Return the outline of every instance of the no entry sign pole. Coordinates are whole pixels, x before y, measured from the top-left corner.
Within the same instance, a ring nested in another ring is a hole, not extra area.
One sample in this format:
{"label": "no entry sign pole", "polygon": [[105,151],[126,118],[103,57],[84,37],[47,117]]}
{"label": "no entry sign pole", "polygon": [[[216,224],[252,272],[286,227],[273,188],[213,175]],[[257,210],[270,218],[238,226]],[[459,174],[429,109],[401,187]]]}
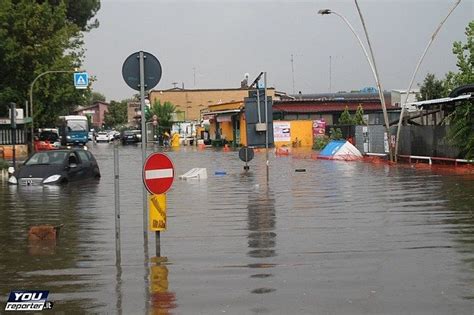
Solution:
{"label": "no entry sign pole", "polygon": [[172,185],[174,178],[174,167],[172,162],[164,153],[153,153],[145,161],[143,169],[143,177],[144,187],[152,194],[150,206],[150,229],[155,231],[156,241],[156,256],[161,257],[160,246],[160,231],[166,228],[166,193]]}
{"label": "no entry sign pole", "polygon": [[[158,59],[152,54],[144,51],[140,51],[132,54],[125,60],[122,66],[122,75],[127,85],[133,89],[140,92],[141,124],[142,144],[141,142],[142,154],[142,166],[144,165],[146,158],[146,138],[145,95],[145,89],[149,90],[156,86],[161,79],[162,71],[161,65]],[[143,224],[144,240],[145,254],[146,262],[148,259],[148,237],[147,216],[148,200],[146,191],[144,186],[143,191]]]}
{"label": "no entry sign pole", "polygon": [[[144,56],[143,51],[139,51],[139,62],[140,84],[140,91],[141,113],[141,138],[142,160],[142,165],[146,164],[145,163],[146,157],[146,145],[145,114],[145,86],[144,63]],[[147,192],[144,186],[142,191],[143,209],[143,221],[144,241],[145,247],[148,248],[148,243],[147,220],[147,211],[148,207],[147,198]]]}

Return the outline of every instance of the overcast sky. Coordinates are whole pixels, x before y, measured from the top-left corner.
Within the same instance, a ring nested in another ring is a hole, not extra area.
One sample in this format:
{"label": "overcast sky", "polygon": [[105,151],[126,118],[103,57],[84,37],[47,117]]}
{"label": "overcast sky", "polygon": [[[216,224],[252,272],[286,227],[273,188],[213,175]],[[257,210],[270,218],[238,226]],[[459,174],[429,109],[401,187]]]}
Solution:
{"label": "overcast sky", "polygon": [[[85,69],[99,80],[93,84],[93,89],[104,94],[109,101],[131,97],[135,92],[126,85],[121,74],[121,68],[124,61],[131,53],[142,50],[152,53],[160,60],[163,70],[162,79],[154,89],[169,89],[174,81],[181,87],[184,82],[185,88],[238,88],[245,73],[249,73],[252,81],[262,70],[268,73],[268,85],[291,94],[293,90],[293,82],[291,54],[293,58],[295,92],[310,93],[329,92],[331,75],[331,92],[356,90],[375,85],[367,60],[355,37],[342,19],[335,15],[318,16],[317,11],[323,8],[329,8],[346,17],[365,43],[365,37],[354,1],[267,1],[263,0],[243,1],[230,0],[206,1],[102,0],[98,16],[100,27],[85,35],[86,52]],[[387,90],[407,88],[416,64],[435,29],[454,4],[455,0],[358,0],[365,19],[380,75],[383,88]],[[448,71],[456,71],[456,60],[452,52],[452,43],[457,40],[466,41],[465,28],[474,17],[474,0],[463,0],[444,25],[424,60],[415,82],[422,82],[428,72],[436,74],[440,79]]]}

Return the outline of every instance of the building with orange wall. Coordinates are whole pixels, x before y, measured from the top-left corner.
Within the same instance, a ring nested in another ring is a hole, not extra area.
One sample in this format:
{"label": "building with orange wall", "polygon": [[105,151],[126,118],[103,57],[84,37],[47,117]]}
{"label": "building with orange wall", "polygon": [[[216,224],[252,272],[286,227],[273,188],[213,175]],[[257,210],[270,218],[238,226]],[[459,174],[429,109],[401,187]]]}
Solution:
{"label": "building with orange wall", "polygon": [[[169,102],[176,106],[176,111],[183,113],[186,121],[199,120],[202,111],[213,105],[236,102],[243,102],[244,98],[248,97],[249,92],[249,88],[236,88],[214,89],[191,89],[174,88],[166,90],[153,90],[149,92],[149,99],[151,104],[158,100],[162,103]],[[267,88],[267,95],[275,97],[275,88]]]}

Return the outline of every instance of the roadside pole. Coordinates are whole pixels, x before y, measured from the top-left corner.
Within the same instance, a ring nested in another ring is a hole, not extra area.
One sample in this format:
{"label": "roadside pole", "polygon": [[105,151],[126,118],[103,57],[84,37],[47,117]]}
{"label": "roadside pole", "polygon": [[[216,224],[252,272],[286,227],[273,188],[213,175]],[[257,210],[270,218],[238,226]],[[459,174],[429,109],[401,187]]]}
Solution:
{"label": "roadside pole", "polygon": [[120,199],[119,195],[120,191],[119,186],[119,156],[118,151],[117,140],[114,140],[114,180],[115,202],[115,225],[116,247],[116,264],[118,267],[121,263],[121,258],[120,225]]}
{"label": "roadside pole", "polygon": [[157,257],[161,257],[160,236],[160,231],[166,230],[166,223],[167,219],[166,210],[166,193],[172,185],[174,178],[174,167],[172,162],[169,157],[162,153],[152,153],[146,160],[143,167],[143,181],[147,191],[151,194],[148,198],[149,204],[149,227],[150,231],[155,231],[156,241],[155,248]]}
{"label": "roadside pole", "polygon": [[[145,164],[146,158],[146,142],[145,107],[145,88],[151,89],[157,85],[161,78],[162,72],[161,64],[155,56],[147,52],[139,51],[131,54],[124,62],[122,66],[122,76],[127,85],[133,89],[140,92],[140,97],[142,145],[142,168]],[[146,280],[146,300],[149,301],[148,276],[149,269],[148,266],[149,261],[147,216],[148,198],[145,187],[142,188],[143,224],[144,246],[144,265],[146,272],[145,278]],[[146,303],[146,313],[149,313],[149,303]]]}
{"label": "roadside pole", "polygon": [[[139,51],[139,62],[140,84],[140,92],[141,114],[141,138],[142,160],[142,165],[146,164],[145,163],[146,157],[146,145],[145,110],[145,86],[144,63],[144,58],[143,51]],[[147,201],[148,201],[146,188],[143,185],[142,189],[143,211],[143,223],[144,243],[146,248],[148,248],[148,234],[147,213],[148,206]]]}
{"label": "roadside pole", "polygon": [[13,168],[16,169],[16,103],[11,102],[13,103],[10,103],[10,111],[11,127],[12,147],[12,156]]}
{"label": "roadside pole", "polygon": [[265,130],[266,142],[265,146],[266,148],[266,171],[267,183],[269,180],[269,154],[268,150],[269,146],[268,127],[268,109],[267,90],[267,74],[268,73],[264,72],[264,94],[265,114],[265,122],[266,126]]}

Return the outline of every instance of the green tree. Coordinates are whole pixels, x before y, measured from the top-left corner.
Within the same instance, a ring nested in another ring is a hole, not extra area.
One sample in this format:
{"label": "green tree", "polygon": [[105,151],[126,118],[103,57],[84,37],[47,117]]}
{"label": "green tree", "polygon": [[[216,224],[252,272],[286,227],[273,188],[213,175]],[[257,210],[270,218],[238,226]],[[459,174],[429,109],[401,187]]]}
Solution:
{"label": "green tree", "polygon": [[171,121],[172,115],[175,112],[176,108],[173,104],[169,102],[165,102],[161,104],[160,100],[158,100],[154,102],[149,111],[145,113],[145,114],[146,121],[151,121],[154,114],[155,115],[156,115],[158,119],[159,126],[162,128],[170,128],[172,123]]}
{"label": "green tree", "polygon": [[342,132],[340,128],[330,128],[330,140],[338,140],[343,139],[343,137]]}
{"label": "green tree", "polygon": [[352,118],[349,112],[348,106],[346,106],[344,111],[342,112],[340,117],[338,121],[339,124],[344,125],[351,125],[354,123]]}
{"label": "green tree", "polygon": [[418,101],[434,99],[440,98],[446,96],[444,84],[443,80],[438,80],[434,74],[428,73],[425,78],[423,82],[420,86],[420,93],[416,95]]}
{"label": "green tree", "polygon": [[[474,158],[474,105],[472,101],[466,101],[458,105],[452,113],[448,117],[450,127],[447,138],[450,142],[458,147],[461,151],[461,155],[469,159]],[[465,31],[467,39],[466,43],[458,42],[454,42],[453,47],[453,52],[457,57],[457,66],[460,72],[454,73],[451,72],[446,75],[446,80],[447,92],[456,87],[467,84],[472,84],[474,81],[474,21],[471,21]]]}
{"label": "green tree", "polygon": [[108,105],[108,110],[105,114],[104,118],[104,122],[106,126],[111,128],[126,124],[127,122],[127,104],[128,104],[127,100],[123,100],[119,102],[113,101],[111,101],[109,107]]}
{"label": "green tree", "polygon": [[353,119],[353,123],[356,125],[366,125],[367,123],[364,119],[364,112],[363,108],[361,104],[360,103],[356,111],[355,115]]}
{"label": "green tree", "polygon": [[[84,51],[82,47],[83,43],[82,39],[81,26],[68,19],[68,8],[65,2],[59,1],[54,5],[45,1],[11,0],[0,0],[0,105],[6,104],[13,101],[23,105],[28,98],[30,84],[39,74],[52,70],[64,70],[69,71],[81,65]],[[83,91],[76,90],[72,84],[72,73],[55,73],[43,76],[35,83],[33,93],[35,122],[36,126],[43,125],[54,125],[57,116],[70,113],[75,106],[84,103]],[[0,115],[5,115],[5,105],[0,107]]]}

